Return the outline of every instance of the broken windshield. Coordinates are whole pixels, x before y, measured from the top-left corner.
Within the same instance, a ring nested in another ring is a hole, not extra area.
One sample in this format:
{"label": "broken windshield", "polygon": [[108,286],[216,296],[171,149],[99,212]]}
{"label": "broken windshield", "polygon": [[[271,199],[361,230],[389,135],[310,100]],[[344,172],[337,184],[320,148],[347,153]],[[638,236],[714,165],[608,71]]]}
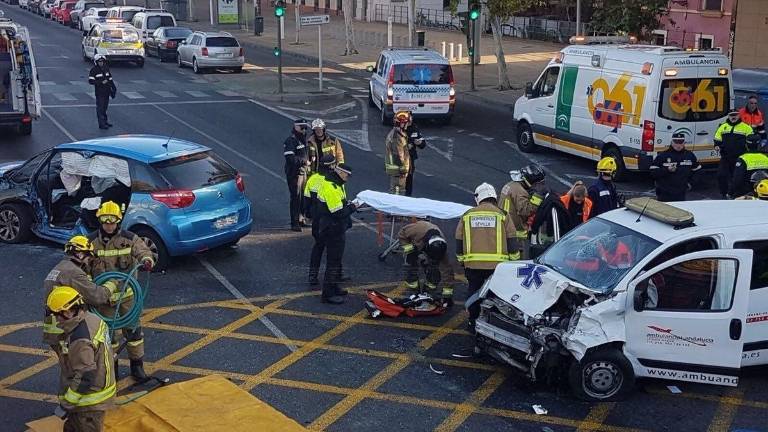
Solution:
{"label": "broken windshield", "polygon": [[656,240],[620,225],[597,217],[576,228],[551,246],[536,262],[551,268],[566,277],[585,286],[590,289],[605,294],[610,293],[631,268],[661,244]]}

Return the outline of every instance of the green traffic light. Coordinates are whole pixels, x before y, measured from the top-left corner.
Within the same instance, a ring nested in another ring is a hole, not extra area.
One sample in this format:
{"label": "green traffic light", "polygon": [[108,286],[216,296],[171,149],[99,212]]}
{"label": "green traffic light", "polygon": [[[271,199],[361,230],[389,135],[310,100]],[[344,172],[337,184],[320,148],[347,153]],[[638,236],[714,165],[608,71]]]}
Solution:
{"label": "green traffic light", "polygon": [[275,15],[276,17],[280,17],[284,16],[285,10],[285,8],[281,6],[277,6],[275,9]]}
{"label": "green traffic light", "polygon": [[470,9],[469,16],[470,20],[476,20],[479,18],[480,12],[478,9],[472,9],[471,11]]}
{"label": "green traffic light", "polygon": [[274,47],[273,50],[274,57],[275,56],[280,56],[280,49],[278,47]]}

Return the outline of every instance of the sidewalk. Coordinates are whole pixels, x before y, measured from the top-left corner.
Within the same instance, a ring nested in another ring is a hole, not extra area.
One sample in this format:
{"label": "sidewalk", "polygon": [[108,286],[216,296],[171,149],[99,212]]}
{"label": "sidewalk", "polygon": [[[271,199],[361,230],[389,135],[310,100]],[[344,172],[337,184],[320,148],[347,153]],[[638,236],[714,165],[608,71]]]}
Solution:
{"label": "sidewalk", "polygon": [[[455,55],[458,55],[458,43],[463,45],[463,61],[452,60],[457,87],[461,94],[498,105],[511,107],[522,91],[526,82],[535,80],[545,65],[564,46],[553,43],[506,37],[503,42],[510,80],[514,88],[503,92],[496,89],[498,81],[498,71],[495,54],[495,43],[491,34],[483,35],[480,45],[481,63],[475,67],[476,92],[470,92],[470,67],[467,56],[465,35],[457,31],[444,31],[433,29],[424,29],[426,33],[426,46],[442,53],[442,42],[446,41],[446,52],[449,43],[454,42]],[[365,75],[365,67],[374,64],[381,50],[387,47],[387,23],[355,21],[354,25],[358,54],[345,56],[344,21],[341,16],[331,16],[331,22],[323,26],[323,54],[324,66],[339,66],[361,71]],[[296,32],[293,10],[289,8],[285,20],[285,33],[282,47],[283,55],[316,66],[318,61],[317,30],[315,26],[300,27],[299,44],[295,44]],[[246,48],[250,46],[258,49],[271,51],[277,44],[277,18],[265,15],[264,30],[261,36],[255,36],[252,30],[229,30]],[[406,25],[393,25],[393,46],[406,46],[408,41]],[[211,31],[216,29],[206,22],[185,23],[196,30]]]}

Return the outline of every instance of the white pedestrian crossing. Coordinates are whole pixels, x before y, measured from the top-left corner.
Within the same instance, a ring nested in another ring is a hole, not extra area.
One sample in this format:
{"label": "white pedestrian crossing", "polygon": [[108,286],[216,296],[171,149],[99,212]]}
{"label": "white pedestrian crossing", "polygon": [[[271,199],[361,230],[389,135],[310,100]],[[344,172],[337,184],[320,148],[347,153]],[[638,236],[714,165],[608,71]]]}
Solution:
{"label": "white pedestrian crossing", "polygon": [[60,101],[75,101],[76,99],[75,97],[68,93],[53,93],[53,96]]}
{"label": "white pedestrian crossing", "polygon": [[72,80],[74,81],[69,81],[69,84],[74,85],[89,85],[87,81],[83,81],[79,80],[76,81]]}
{"label": "white pedestrian crossing", "polygon": [[132,83],[142,85],[147,85],[149,84],[148,81],[144,80],[131,80]]}
{"label": "white pedestrian crossing", "polygon": [[189,95],[198,98],[208,97],[208,94],[205,93],[200,91],[189,90],[184,92],[188,94]]}
{"label": "white pedestrian crossing", "polygon": [[175,98],[178,96],[173,93],[168,91],[154,91],[152,92],[159,96],[165,98]]}
{"label": "white pedestrian crossing", "polygon": [[56,83],[52,81],[41,81],[38,83],[42,86],[49,86],[56,85]]}
{"label": "white pedestrian crossing", "polygon": [[217,90],[216,92],[222,95],[222,96],[231,97],[236,97],[243,96],[239,93],[234,91],[228,90]]}
{"label": "white pedestrian crossing", "polygon": [[145,97],[139,93],[137,92],[120,92],[122,95],[128,98],[133,100],[138,99],[145,99]]}
{"label": "white pedestrian crossing", "polygon": [[362,87],[348,87],[352,90],[354,90],[363,91],[367,89],[363,87]]}
{"label": "white pedestrian crossing", "polygon": [[347,81],[356,82],[359,80],[357,78],[347,77],[342,77],[340,78]]}

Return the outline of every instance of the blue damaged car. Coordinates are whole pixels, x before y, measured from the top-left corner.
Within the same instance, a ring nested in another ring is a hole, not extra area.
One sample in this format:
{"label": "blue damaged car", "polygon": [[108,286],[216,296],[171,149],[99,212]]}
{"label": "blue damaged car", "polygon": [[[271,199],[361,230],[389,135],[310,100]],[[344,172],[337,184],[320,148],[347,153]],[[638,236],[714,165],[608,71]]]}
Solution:
{"label": "blue damaged car", "polygon": [[73,235],[86,233],[98,228],[95,212],[102,202],[114,201],[126,208],[122,228],[141,235],[158,257],[158,269],[164,268],[173,256],[185,255],[227,245],[233,245],[250,232],[252,224],[251,203],[246,196],[243,178],[235,169],[207,147],[183,140],[151,135],[124,135],[58,145],[25,161],[0,164],[0,243],[22,243],[32,235],[63,244]]}

